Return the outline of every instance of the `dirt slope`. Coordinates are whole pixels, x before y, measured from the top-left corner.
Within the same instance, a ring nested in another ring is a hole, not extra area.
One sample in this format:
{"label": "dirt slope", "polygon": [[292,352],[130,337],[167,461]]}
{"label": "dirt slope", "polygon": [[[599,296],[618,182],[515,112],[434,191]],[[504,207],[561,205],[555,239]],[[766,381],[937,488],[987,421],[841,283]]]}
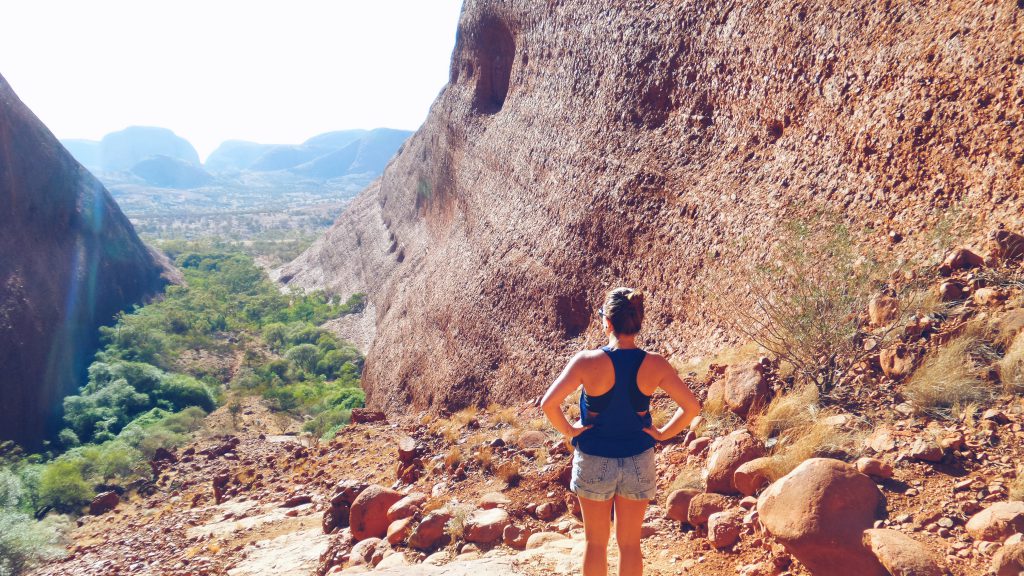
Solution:
{"label": "dirt slope", "polygon": [[37,446],[46,431],[54,429],[62,398],[80,387],[86,365],[98,342],[97,326],[110,322],[116,312],[129,307],[156,293],[164,285],[163,266],[142,242],[104,187],[78,163],[18,98],[7,82],[0,76],[0,368],[0,441],[10,439],[31,447]]}
{"label": "dirt slope", "polygon": [[365,379],[370,404],[395,410],[404,405],[456,407],[474,402],[509,401],[539,394],[571,351],[596,342],[594,312],[603,290],[617,283],[638,286],[651,292],[646,344],[666,353],[700,354],[716,348],[729,336],[708,321],[697,295],[708,269],[764,256],[780,223],[816,211],[848,218],[865,241],[884,243],[892,230],[906,238],[896,253],[929,254],[937,220],[953,205],[963,204],[981,220],[1020,223],[1019,183],[1024,175],[1024,42],[1024,10],[1017,1],[925,3],[756,1],[622,2],[571,0],[545,2],[468,0],[463,9],[448,82],[422,128],[408,141],[382,177],[343,214],[329,233],[280,273],[286,284],[340,292],[368,291],[377,314]]}

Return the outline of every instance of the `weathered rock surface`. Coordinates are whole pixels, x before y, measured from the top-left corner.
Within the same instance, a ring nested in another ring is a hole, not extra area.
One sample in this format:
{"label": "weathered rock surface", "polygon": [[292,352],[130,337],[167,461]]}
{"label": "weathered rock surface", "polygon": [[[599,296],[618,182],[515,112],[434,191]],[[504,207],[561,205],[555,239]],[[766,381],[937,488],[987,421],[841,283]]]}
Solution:
{"label": "weathered rock surface", "polygon": [[501,539],[505,528],[510,524],[510,518],[508,512],[499,508],[485,510],[479,509],[471,514],[466,520],[464,537],[466,541],[483,544],[491,544]]}
{"label": "weathered rock surface", "polygon": [[692,488],[683,488],[672,492],[667,498],[665,508],[665,517],[680,522],[688,522],[688,511],[690,503],[694,496],[700,493],[700,490]]}
{"label": "weathered rock surface", "polygon": [[764,365],[759,362],[748,362],[738,365],[730,366],[725,375],[724,384],[724,400],[729,409],[736,414],[743,417],[752,409],[766,404],[770,393]]}
{"label": "weathered rock surface", "polygon": [[844,462],[825,458],[813,458],[804,462],[791,472],[768,487],[759,498],[757,508],[762,524],[767,531],[814,574],[834,576],[886,576],[886,571],[873,554],[862,545],[862,532],[872,527],[882,495],[872,480]]}
{"label": "weathered rock surface", "polygon": [[[364,381],[371,407],[460,407],[483,400],[508,403],[538,396],[581,340],[601,337],[594,311],[604,290],[617,283],[653,292],[644,335],[664,349],[690,357],[715,351],[727,339],[700,309],[699,293],[715,269],[763,257],[778,229],[791,218],[838,211],[859,222],[883,221],[902,228],[904,238],[892,251],[919,251],[933,215],[962,200],[988,220],[1017,218],[1021,205],[1017,184],[1024,179],[1024,123],[1016,121],[1020,9],[1013,1],[975,5],[854,2],[644,3],[580,0],[544,6],[524,0],[472,0],[464,4],[448,80],[421,129],[407,142],[380,179],[351,204],[325,236],[280,272],[287,285],[324,289],[343,295],[366,291],[375,311],[377,331],[369,350]],[[888,227],[856,230],[856,237],[889,244]],[[540,355],[523,341],[544,342],[550,353]]]}
{"label": "weathered rock surface", "polygon": [[349,521],[353,536],[358,541],[373,537],[382,538],[386,535],[389,524],[387,513],[392,506],[404,497],[402,493],[391,490],[378,485],[371,485],[360,493],[355,499],[351,507]]}
{"label": "weathered rock surface", "polygon": [[46,432],[54,432],[59,423],[60,400],[84,384],[85,370],[98,344],[98,326],[112,323],[114,314],[144,300],[164,287],[164,261],[143,244],[106,189],[72,157],[31,111],[19,100],[8,83],[0,76],[0,367],[0,440],[10,439],[35,449]]}
{"label": "weathered rock surface", "polygon": [[970,518],[965,526],[968,533],[975,539],[988,541],[999,542],[1016,533],[1024,533],[1024,502],[1017,501],[998,502],[979,512]]}
{"label": "weathered rock surface", "polygon": [[891,576],[944,576],[946,572],[933,557],[931,553],[918,541],[896,530],[882,529],[870,529],[864,532],[864,544],[875,555]]}
{"label": "weathered rock surface", "polygon": [[743,464],[765,455],[765,449],[761,442],[746,430],[737,430],[719,439],[712,445],[707,462],[707,491],[725,494],[734,494],[740,492],[734,482],[734,475],[739,467]]}
{"label": "weathered rock surface", "polygon": [[998,553],[993,557],[992,566],[992,572],[997,576],[1018,576],[1024,572],[1024,542],[1018,542],[1013,544],[1009,544],[1000,549]]}

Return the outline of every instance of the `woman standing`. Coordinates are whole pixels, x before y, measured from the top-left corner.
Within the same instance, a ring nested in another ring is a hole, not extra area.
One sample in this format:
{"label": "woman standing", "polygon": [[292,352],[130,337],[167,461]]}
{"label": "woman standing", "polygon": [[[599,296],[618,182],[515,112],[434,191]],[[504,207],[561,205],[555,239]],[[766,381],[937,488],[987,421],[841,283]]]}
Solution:
{"label": "woman standing", "polygon": [[[630,288],[616,288],[609,292],[599,314],[610,342],[599,350],[585,350],[575,355],[545,394],[541,406],[554,427],[572,440],[575,447],[571,487],[581,502],[586,540],[583,576],[607,576],[607,547],[610,536],[612,512],[614,508],[616,537],[620,555],[619,576],[642,576],[643,562],[640,545],[642,525],[646,508],[656,491],[655,443],[671,438],[686,428],[701,409],[700,403],[665,358],[637,347],[635,340],[645,315],[643,294]],[[650,411],[650,397],[660,387],[680,406],[672,417],[661,429],[653,427]],[[583,389],[580,399],[581,420],[571,425],[562,411],[563,401],[581,385]]]}

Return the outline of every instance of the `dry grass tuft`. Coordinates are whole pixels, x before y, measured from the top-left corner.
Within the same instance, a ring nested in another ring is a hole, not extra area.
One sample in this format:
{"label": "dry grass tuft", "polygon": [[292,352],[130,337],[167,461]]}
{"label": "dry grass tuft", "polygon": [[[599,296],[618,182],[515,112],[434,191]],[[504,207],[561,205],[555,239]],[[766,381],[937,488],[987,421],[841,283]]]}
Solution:
{"label": "dry grass tuft", "polygon": [[487,471],[491,469],[493,463],[494,451],[491,446],[484,446],[477,451],[475,458],[482,470]]}
{"label": "dry grass tuft", "polygon": [[456,504],[451,509],[451,517],[446,526],[446,530],[450,537],[455,541],[462,539],[464,534],[466,521],[475,509],[474,506],[467,504]]}
{"label": "dry grass tuft", "polygon": [[519,465],[514,461],[507,461],[498,465],[495,471],[497,477],[503,481],[508,487],[516,487],[522,478]]}
{"label": "dry grass tuft", "polygon": [[492,404],[488,406],[487,411],[492,417],[494,424],[504,424],[513,426],[518,422],[519,416],[519,410],[515,407],[503,407],[498,404]]}
{"label": "dry grass tuft", "polygon": [[701,413],[702,421],[694,432],[699,436],[707,436],[712,438],[723,435],[743,426],[743,420],[735,414],[727,409],[722,401],[705,402]]}
{"label": "dry grass tuft", "polygon": [[819,392],[813,384],[805,384],[799,387],[777,394],[762,411],[752,416],[750,428],[751,432],[763,442],[787,430],[799,428],[806,428],[812,425],[820,415],[819,400]]}
{"label": "dry grass tuft", "polygon": [[1009,485],[1009,500],[1014,501],[1024,501],[1024,466],[1023,468],[1018,469],[1016,479]]}
{"label": "dry grass tuft", "polygon": [[453,446],[446,455],[444,461],[444,465],[446,469],[453,470],[461,464],[463,460],[463,456],[461,450],[457,447]]}
{"label": "dry grass tuft", "polygon": [[464,427],[477,420],[479,409],[476,405],[470,405],[457,412],[452,416],[451,421],[456,424]]}
{"label": "dry grass tuft", "polygon": [[985,404],[995,396],[995,390],[982,377],[983,371],[988,368],[996,357],[995,351],[987,341],[987,329],[978,322],[971,322],[962,334],[928,356],[904,387],[903,394],[919,411],[940,418],[949,419],[969,404]]}
{"label": "dry grass tuft", "polygon": [[1024,394],[1024,337],[1017,337],[1008,347],[1004,356],[998,362],[996,366],[1001,381],[1005,391],[1012,393]]}
{"label": "dry grass tuft", "polygon": [[840,457],[840,459],[849,459],[859,455],[858,446],[862,445],[862,435],[846,430],[837,428],[819,421],[810,424],[791,428],[782,433],[770,452],[770,479],[774,481],[786,475],[807,459],[815,457]]}

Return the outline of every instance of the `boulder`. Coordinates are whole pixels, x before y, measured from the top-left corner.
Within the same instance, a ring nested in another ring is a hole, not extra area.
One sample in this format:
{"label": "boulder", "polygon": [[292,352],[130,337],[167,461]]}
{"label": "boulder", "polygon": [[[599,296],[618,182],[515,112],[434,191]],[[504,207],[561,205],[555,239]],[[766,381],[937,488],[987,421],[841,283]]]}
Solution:
{"label": "boulder", "polygon": [[1001,542],[1015,533],[1024,533],[1024,501],[1010,501],[1008,502],[998,502],[972,516],[967,522],[965,527],[967,532],[977,540],[996,542]]}
{"label": "boulder", "polygon": [[1024,573],[1024,542],[1018,542],[1004,545],[994,557],[991,566],[991,571],[997,576],[1019,576]]}
{"label": "boulder", "polygon": [[882,294],[874,297],[869,301],[868,312],[870,325],[873,327],[880,327],[889,325],[897,319],[899,311],[899,301],[894,297]]}
{"label": "boulder", "polygon": [[791,472],[768,487],[759,498],[757,508],[762,526],[791,554],[806,566],[812,574],[826,574],[830,576],[887,576],[886,571],[875,556],[862,545],[862,532],[872,527],[883,498],[875,483],[867,476],[857,472],[855,468],[841,461],[827,458],[813,458],[804,462]]}
{"label": "boulder", "polygon": [[395,553],[385,556],[375,567],[376,570],[386,571],[390,568],[399,568],[407,566],[411,566],[409,560],[404,553]]}
{"label": "boulder", "polygon": [[1001,227],[989,233],[985,246],[986,250],[986,263],[990,265],[995,265],[1004,262],[1013,262],[1021,259],[1024,255],[1024,237]]}
{"label": "boulder", "polygon": [[405,436],[399,439],[397,448],[399,460],[402,464],[408,465],[422,453],[422,447],[415,439]]}
{"label": "boulder", "polygon": [[393,522],[400,519],[413,516],[420,511],[423,505],[428,499],[428,495],[418,492],[414,492],[405,496],[393,504],[387,511],[386,515],[388,522]]}
{"label": "boulder", "polygon": [[738,491],[745,496],[753,496],[759,493],[771,483],[772,468],[771,470],[772,459],[769,457],[760,457],[744,463],[737,468],[733,476],[733,484]]}
{"label": "boulder", "polygon": [[409,537],[408,543],[410,547],[421,550],[430,550],[450,542],[450,537],[446,532],[447,523],[451,520],[452,516],[449,512],[438,510],[426,515]]}
{"label": "boulder", "polygon": [[931,553],[924,545],[910,537],[898,531],[889,529],[869,529],[864,532],[863,539],[864,545],[869,549],[892,576],[944,576],[947,572],[933,557]]}
{"label": "boulder", "polygon": [[550,542],[559,541],[568,539],[568,536],[557,532],[538,532],[528,537],[526,549],[530,550],[543,547]]}
{"label": "boulder", "polygon": [[884,374],[888,377],[894,380],[899,380],[907,376],[913,372],[916,359],[916,355],[905,345],[901,343],[882,350],[879,355],[879,363]]}
{"label": "boulder", "polygon": [[377,485],[371,485],[361,492],[356,498],[351,507],[349,522],[354,537],[358,541],[373,537],[382,538],[386,535],[389,523],[387,517],[387,512],[393,505],[404,497],[402,493]]}
{"label": "boulder", "polygon": [[765,450],[761,442],[746,430],[737,430],[715,441],[711,448],[707,462],[707,491],[725,494],[739,493],[733,483],[733,477],[736,471],[742,464],[765,455]]}
{"label": "boulder", "polygon": [[736,543],[739,539],[743,523],[743,514],[742,510],[736,509],[732,509],[712,514],[708,517],[708,539],[712,546],[717,549],[727,548]]}
{"label": "boulder", "polygon": [[681,522],[688,522],[688,511],[691,500],[702,491],[694,488],[683,488],[672,492],[667,498],[665,506],[665,518]]}
{"label": "boulder", "polygon": [[706,523],[709,517],[713,514],[728,509],[732,504],[729,498],[719,494],[711,493],[701,493],[694,496],[690,502],[687,515],[689,523],[694,526],[698,526]]}
{"label": "boulder", "polygon": [[386,541],[392,545],[396,545],[407,538],[411,531],[413,521],[413,517],[406,517],[394,521],[389,524],[386,534]]}
{"label": "boulder", "polygon": [[101,515],[114,509],[120,502],[120,497],[115,491],[108,491],[98,494],[91,502],[89,508],[89,514],[94,516]]}
{"label": "boulder", "polygon": [[928,462],[940,462],[944,456],[944,451],[934,439],[922,438],[917,438],[909,450],[908,455],[915,459]]}
{"label": "boulder", "polygon": [[359,541],[353,546],[350,553],[349,566],[371,564],[373,558],[377,551],[378,546],[384,542],[379,538],[368,538]]}
{"label": "boulder", "polygon": [[528,542],[529,538],[533,535],[533,531],[528,527],[521,527],[513,524],[508,524],[503,531],[502,538],[505,545],[518,550],[524,550]]}
{"label": "boulder", "polygon": [[506,496],[499,492],[490,492],[482,496],[479,503],[480,508],[487,510],[488,509],[499,508],[504,508],[511,504],[511,500]]}
{"label": "boulder", "polygon": [[953,302],[965,299],[967,291],[962,283],[954,280],[942,282],[937,288],[938,295],[941,302]]}
{"label": "boulder", "polygon": [[1008,295],[1003,291],[999,289],[991,287],[979,288],[973,292],[972,297],[973,301],[980,306],[994,306],[1000,304],[1007,299]]}
{"label": "boulder", "polygon": [[759,362],[754,361],[731,366],[726,372],[723,385],[724,389],[724,401],[729,410],[743,418],[753,409],[766,403],[770,393],[764,365]]}
{"label": "boulder", "polygon": [[948,254],[940,266],[939,270],[941,274],[947,274],[958,270],[975,268],[984,266],[984,260],[981,256],[967,248],[960,247],[955,249]]}
{"label": "boulder", "polygon": [[547,436],[544,432],[535,430],[528,430],[519,435],[517,439],[517,444],[520,448],[527,449],[536,449],[542,447],[547,440]]}
{"label": "boulder", "polygon": [[879,459],[867,457],[862,457],[855,462],[855,466],[859,472],[872,477],[882,479],[888,479],[893,477],[893,469],[891,465]]}
{"label": "boulder", "polygon": [[351,423],[369,423],[386,421],[386,416],[383,412],[364,408],[354,408],[351,412]]}
{"label": "boulder", "polygon": [[476,510],[465,520],[464,541],[482,544],[491,544],[501,539],[506,526],[511,522],[508,512],[499,508],[487,510]]}

